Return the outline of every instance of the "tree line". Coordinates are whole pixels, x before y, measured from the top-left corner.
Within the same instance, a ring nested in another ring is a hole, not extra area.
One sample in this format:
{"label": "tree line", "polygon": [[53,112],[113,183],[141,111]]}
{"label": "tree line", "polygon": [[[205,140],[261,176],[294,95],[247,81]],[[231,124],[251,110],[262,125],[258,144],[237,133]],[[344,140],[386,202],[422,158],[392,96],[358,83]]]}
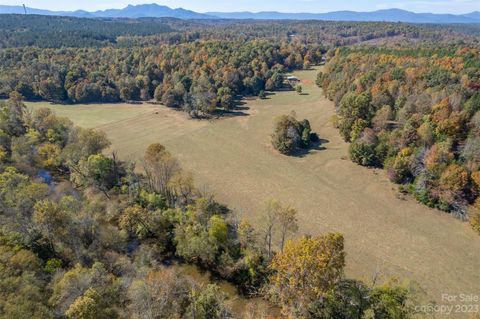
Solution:
{"label": "tree line", "polygon": [[401,190],[411,194],[419,201],[429,206],[450,212],[463,219],[470,217],[472,224],[478,229],[480,202],[479,198],[480,190],[480,53],[479,48],[465,46],[440,47],[436,49],[402,49],[370,48],[340,49],[333,53],[325,72],[318,75],[317,84],[323,87],[325,95],[336,103],[337,116],[334,120],[344,139],[350,143],[350,153],[352,160],[363,166],[384,167],[390,180],[401,185]]}
{"label": "tree line", "polygon": [[319,45],[305,45],[297,43],[277,43],[265,40],[253,40],[248,42],[238,41],[234,42],[214,41],[199,42],[143,48],[124,48],[46,49],[30,48],[8,49],[0,51],[0,97],[7,97],[12,90],[18,92],[27,100],[43,100],[64,103],[81,103],[135,101],[147,101],[154,98],[169,107],[179,107],[195,116],[214,113],[218,109],[229,111],[234,107],[238,95],[257,95],[266,90],[273,91],[283,87],[283,74],[290,70],[307,68],[320,62],[323,50]]}

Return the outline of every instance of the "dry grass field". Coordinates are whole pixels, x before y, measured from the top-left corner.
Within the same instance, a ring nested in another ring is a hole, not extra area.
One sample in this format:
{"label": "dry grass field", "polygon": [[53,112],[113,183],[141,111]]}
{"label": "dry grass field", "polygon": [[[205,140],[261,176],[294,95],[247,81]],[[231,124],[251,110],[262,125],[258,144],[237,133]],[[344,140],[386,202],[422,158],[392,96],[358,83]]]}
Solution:
{"label": "dry grass field", "polygon": [[[300,233],[315,234],[331,231],[341,232],[345,235],[347,251],[347,275],[369,280],[378,269],[385,275],[411,278],[425,288],[430,298],[441,302],[441,294],[480,293],[480,237],[473,232],[467,223],[463,223],[444,213],[429,209],[410,199],[400,199],[395,187],[381,170],[371,170],[356,165],[346,159],[348,147],[330,122],[335,108],[314,85],[316,71],[304,71],[294,74],[303,80],[304,96],[292,92],[281,92],[265,100],[247,101],[243,115],[212,121],[190,120],[185,114],[161,107],[129,105],[69,106],[51,106],[60,115],[67,116],[81,126],[98,128],[106,131],[113,144],[112,148],[124,159],[135,159],[142,155],[147,145],[154,142],[161,142],[180,160],[184,168],[193,172],[198,186],[207,185],[221,200],[256,224],[267,199],[276,198],[293,205],[299,210]],[[302,157],[286,157],[275,152],[270,145],[274,117],[294,110],[300,119],[309,118],[313,128],[325,142],[322,149],[314,150]]]}

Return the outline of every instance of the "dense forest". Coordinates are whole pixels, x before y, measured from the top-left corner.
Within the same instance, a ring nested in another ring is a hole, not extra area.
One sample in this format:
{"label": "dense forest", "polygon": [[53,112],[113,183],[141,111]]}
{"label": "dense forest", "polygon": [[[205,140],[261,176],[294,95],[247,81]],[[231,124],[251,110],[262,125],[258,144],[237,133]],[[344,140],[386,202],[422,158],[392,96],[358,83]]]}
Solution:
{"label": "dense forest", "polygon": [[265,90],[273,91],[284,87],[283,74],[288,71],[305,68],[320,62],[324,48],[318,44],[309,44],[299,40],[293,40],[286,34],[285,41],[277,41],[264,36],[240,35],[233,25],[166,19],[84,19],[57,17],[6,15],[2,17],[1,28],[6,31],[0,41],[4,47],[13,47],[0,51],[0,98],[7,98],[11,91],[17,91],[27,100],[43,100],[61,103],[124,102],[155,100],[170,107],[182,108],[193,116],[203,116],[222,111],[231,111],[240,95],[262,95]]}
{"label": "dense forest", "polygon": [[[182,170],[177,160],[160,144],[152,144],[146,149],[142,165],[142,174],[137,173],[132,164],[102,153],[110,143],[102,132],[74,127],[68,119],[55,116],[49,109],[40,109],[32,113],[27,110],[18,93],[12,93],[8,101],[0,103],[0,305],[0,318],[233,318],[222,292],[213,284],[205,286],[182,274],[172,263],[191,263],[235,284],[241,294],[266,298],[292,316],[300,318],[357,318],[365,314],[381,318],[409,318],[413,313],[413,297],[410,288],[393,281],[374,286],[344,277],[345,256],[343,235],[335,233],[290,240],[297,230],[296,209],[273,199],[264,208],[262,225],[254,227],[246,220],[239,221],[227,207],[216,202],[211,194],[194,188],[191,174]],[[246,318],[263,318],[262,314],[247,311]],[[301,269],[296,266],[301,262],[305,265]]]}
{"label": "dense forest", "polygon": [[414,43],[420,41],[448,42],[457,41],[478,43],[480,32],[480,25],[428,25],[376,22],[297,21],[293,20],[276,21],[246,20],[182,20],[171,18],[109,19],[89,19],[33,15],[2,15],[0,26],[0,48],[7,48],[31,46],[46,48],[77,47],[97,47],[114,46],[118,47],[147,46],[166,44],[177,44],[201,40],[225,40],[230,41],[264,39],[279,41],[299,40],[307,44],[320,44],[331,47],[351,45],[377,39],[402,39],[402,43]]}
{"label": "dense forest", "polygon": [[283,87],[283,73],[289,70],[300,69],[321,62],[322,50],[320,46],[291,43],[275,43],[271,41],[261,40],[226,42],[225,41],[207,41],[145,48],[141,47],[127,48],[42,49],[32,48],[7,49],[0,51],[0,97],[8,97],[9,92],[16,91],[28,100],[41,100],[77,103],[130,101],[147,101],[153,98],[170,107],[181,107],[193,115],[209,114],[220,108],[227,111],[234,107],[237,95],[256,95],[265,90],[273,91]]}
{"label": "dense forest", "polygon": [[152,19],[146,21],[130,19],[119,20],[113,19],[83,19],[64,17],[54,17],[38,15],[25,16],[23,15],[2,15],[0,22],[0,48],[15,47],[34,46],[44,48],[75,47],[101,47],[111,45],[117,42],[117,39],[122,36],[126,37],[131,36],[145,36],[158,34],[175,31],[165,22],[169,20]]}
{"label": "dense forest", "polygon": [[384,167],[391,181],[402,185],[401,190],[412,194],[419,201],[429,206],[451,212],[463,219],[467,218],[469,204],[475,204],[470,212],[472,224],[478,229],[480,202],[478,198],[480,191],[480,52],[477,48],[449,46],[444,48],[430,49],[421,48],[401,49],[361,48],[336,50],[325,72],[319,74],[317,84],[323,87],[325,95],[336,103],[338,116],[335,121],[344,139],[351,143],[350,154],[353,161],[366,166]]}

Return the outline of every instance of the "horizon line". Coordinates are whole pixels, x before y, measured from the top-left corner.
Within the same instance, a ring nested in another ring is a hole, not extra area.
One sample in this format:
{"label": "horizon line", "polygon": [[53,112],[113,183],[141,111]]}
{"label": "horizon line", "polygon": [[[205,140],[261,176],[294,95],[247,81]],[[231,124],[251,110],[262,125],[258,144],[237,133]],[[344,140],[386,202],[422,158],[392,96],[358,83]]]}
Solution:
{"label": "horizon line", "polygon": [[[119,7],[113,7],[105,9],[92,10],[82,9],[60,10],[56,10],[47,8],[33,7],[26,6],[27,8],[41,10],[45,10],[53,12],[67,12],[84,11],[89,13],[93,13],[98,12],[109,10],[121,10],[126,8],[130,6],[155,5],[166,7],[174,10],[177,9],[181,9],[203,14],[220,13],[224,14],[227,13],[250,13],[254,14],[265,13],[296,14],[325,14],[339,12],[369,13],[381,11],[392,10],[397,10],[419,14],[428,14],[461,16],[467,14],[478,12],[480,12],[480,10],[476,10],[460,13],[438,12],[415,11],[398,7],[380,8],[374,10],[368,11],[358,11],[354,10],[342,9],[331,11],[318,12],[298,11],[275,11],[277,10],[268,11],[264,10],[260,11],[238,10],[230,11],[197,11],[183,7],[176,7],[176,8],[154,2],[152,3],[133,4],[129,4],[125,6]],[[16,5],[4,5],[0,4],[1,6],[22,7],[22,4]]]}

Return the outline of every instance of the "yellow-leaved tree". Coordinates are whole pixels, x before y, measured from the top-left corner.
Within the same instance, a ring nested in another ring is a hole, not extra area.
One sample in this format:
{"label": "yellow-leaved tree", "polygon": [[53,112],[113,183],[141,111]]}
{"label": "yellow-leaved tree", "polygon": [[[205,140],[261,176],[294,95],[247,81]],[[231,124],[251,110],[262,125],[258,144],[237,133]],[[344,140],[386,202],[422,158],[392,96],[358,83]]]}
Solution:
{"label": "yellow-leaved tree", "polygon": [[290,312],[294,312],[298,309],[305,309],[307,305],[314,301],[325,297],[327,293],[332,291],[336,285],[342,278],[345,264],[344,239],[342,234],[336,233],[333,233],[315,237],[303,237],[297,240],[291,241],[287,241],[283,251],[276,254],[270,264],[273,274],[270,279],[272,286],[272,293],[277,302],[286,310]]}

